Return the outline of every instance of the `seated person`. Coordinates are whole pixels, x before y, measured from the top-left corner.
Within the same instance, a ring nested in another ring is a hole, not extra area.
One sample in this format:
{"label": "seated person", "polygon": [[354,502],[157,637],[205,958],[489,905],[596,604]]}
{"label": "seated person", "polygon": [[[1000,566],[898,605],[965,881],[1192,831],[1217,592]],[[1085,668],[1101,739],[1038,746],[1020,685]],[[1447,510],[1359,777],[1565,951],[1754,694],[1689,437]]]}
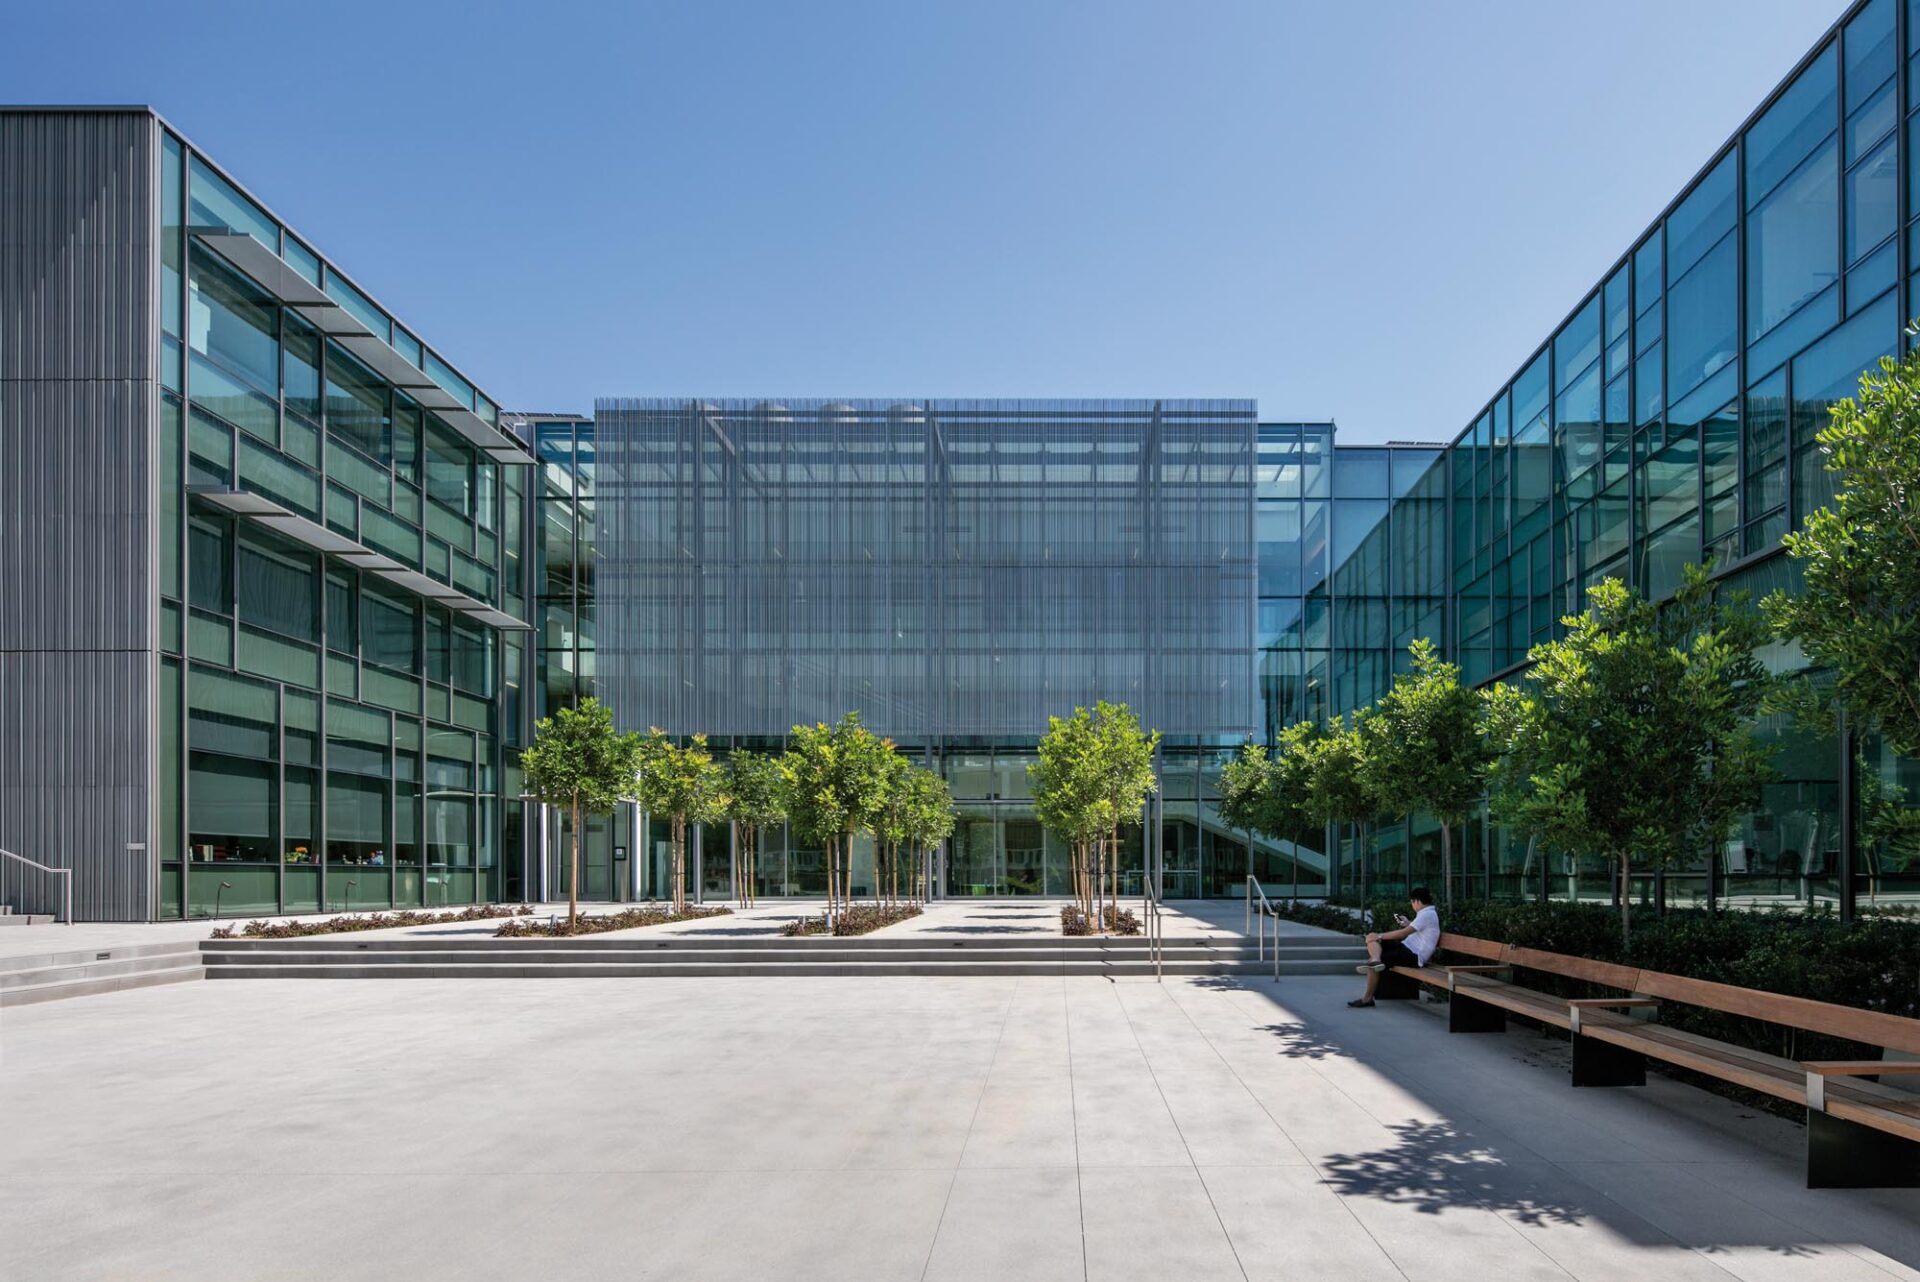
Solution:
{"label": "seated person", "polygon": [[1441,931],[1431,892],[1424,886],[1415,886],[1410,892],[1410,902],[1414,912],[1413,920],[1398,918],[1400,928],[1382,933],[1369,933],[1365,938],[1370,959],[1355,969],[1368,978],[1363,997],[1347,1003],[1351,1007],[1361,1008],[1373,1006],[1380,975],[1389,966],[1425,966],[1437,948]]}

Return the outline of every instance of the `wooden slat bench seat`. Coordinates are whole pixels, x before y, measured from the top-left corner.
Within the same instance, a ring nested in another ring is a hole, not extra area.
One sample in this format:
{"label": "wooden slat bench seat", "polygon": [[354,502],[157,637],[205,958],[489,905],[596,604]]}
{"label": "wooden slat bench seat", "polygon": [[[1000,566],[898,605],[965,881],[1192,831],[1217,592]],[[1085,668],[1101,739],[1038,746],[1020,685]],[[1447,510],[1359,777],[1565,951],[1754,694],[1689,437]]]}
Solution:
{"label": "wooden slat bench seat", "polygon": [[[1911,1054],[1920,1054],[1920,1020],[1467,937],[1442,934],[1439,951],[1474,958],[1473,962],[1392,967],[1380,978],[1379,998],[1410,998],[1423,985],[1448,991],[1450,1032],[1499,1031],[1510,1013],[1571,1033],[1574,1086],[1641,1085],[1648,1057],[1808,1107],[1808,1187],[1920,1187],[1920,1097],[1868,1079],[1920,1073],[1920,1062],[1887,1059],[1801,1062],[1633,1017],[1631,1011],[1656,1012],[1663,1002],[1694,1006]],[[1538,992],[1512,980],[1516,971],[1534,970],[1625,992],[1626,996],[1572,999]]]}

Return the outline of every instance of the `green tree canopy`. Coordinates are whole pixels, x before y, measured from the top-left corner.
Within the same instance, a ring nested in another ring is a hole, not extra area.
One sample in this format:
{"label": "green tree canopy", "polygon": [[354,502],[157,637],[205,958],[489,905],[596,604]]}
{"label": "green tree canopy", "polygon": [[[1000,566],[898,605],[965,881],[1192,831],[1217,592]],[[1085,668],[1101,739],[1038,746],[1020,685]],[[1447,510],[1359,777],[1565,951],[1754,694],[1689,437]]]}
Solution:
{"label": "green tree canopy", "polygon": [[572,829],[569,886],[569,929],[578,921],[579,845],[584,816],[611,812],[634,793],[640,746],[639,735],[616,731],[611,710],[589,696],[576,708],[561,708],[536,723],[534,743],[522,751],[520,762],[527,794],[542,803],[569,811]]}
{"label": "green tree canopy", "polygon": [[1782,634],[1797,639],[1812,666],[1833,673],[1833,693],[1857,731],[1879,730],[1897,753],[1920,757],[1920,353],[1918,349],[1897,362],[1887,357],[1861,378],[1858,396],[1837,403],[1816,438],[1837,491],[1829,504],[1809,514],[1802,528],[1783,539],[1805,585],[1799,593],[1774,592],[1763,603],[1768,617]]}
{"label": "green tree canopy", "polygon": [[767,754],[739,750],[728,757],[724,804],[726,816],[736,825],[740,866],[736,870],[743,905],[752,903],[757,883],[757,859],[760,829],[783,820],[785,814],[782,778],[778,762]]}
{"label": "green tree canopy", "polygon": [[723,817],[727,774],[708,751],[704,735],[694,735],[685,746],[678,745],[662,730],[652,727],[639,745],[636,800],[648,813],[669,818],[672,835],[673,906],[677,911],[685,906],[685,841],[687,825],[714,821]]}
{"label": "green tree canopy", "polygon": [[1501,757],[1492,775],[1494,817],[1550,849],[1615,861],[1620,877],[1623,940],[1629,939],[1631,875],[1714,852],[1741,815],[1758,804],[1762,784],[1771,777],[1767,749],[1753,736],[1752,723],[1771,682],[1753,651],[1766,635],[1762,621],[1738,599],[1718,603],[1702,570],[1688,566],[1685,585],[1670,602],[1656,608],[1612,578],[1589,590],[1589,609],[1565,620],[1565,637],[1532,647],[1529,668],[1519,686],[1497,686],[1487,693],[1489,733]]}
{"label": "green tree canopy", "polygon": [[850,898],[852,837],[860,831],[874,832],[886,808],[897,759],[891,741],[876,736],[863,725],[857,712],[848,712],[834,725],[795,726],[790,733],[788,751],[780,758],[786,810],[790,822],[805,840],[820,843],[827,857],[829,917],[837,910],[836,905]]}
{"label": "green tree canopy", "polygon": [[1442,897],[1451,901],[1451,834],[1456,826],[1463,825],[1483,795],[1490,756],[1481,727],[1482,700],[1459,682],[1460,667],[1443,660],[1429,638],[1422,637],[1411,644],[1412,671],[1396,674],[1391,687],[1360,724],[1363,749],[1359,766],[1361,782],[1384,812],[1408,819],[1411,846],[1411,819],[1417,812],[1429,812],[1442,824]]}

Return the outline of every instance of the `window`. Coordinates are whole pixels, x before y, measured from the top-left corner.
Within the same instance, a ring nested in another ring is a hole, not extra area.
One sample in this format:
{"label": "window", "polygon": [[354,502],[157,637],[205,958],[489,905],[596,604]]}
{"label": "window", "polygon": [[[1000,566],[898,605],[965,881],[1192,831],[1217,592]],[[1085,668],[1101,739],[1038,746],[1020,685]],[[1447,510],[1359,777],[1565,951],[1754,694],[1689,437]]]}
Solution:
{"label": "window", "polygon": [[400,604],[369,591],[362,591],[362,643],[364,660],[412,674],[418,668],[419,646],[416,611],[410,606]]}
{"label": "window", "polygon": [[1668,399],[1674,402],[1717,370],[1734,360],[1738,350],[1738,287],[1736,247],[1733,237],[1726,238],[1670,289],[1668,301]]}
{"label": "window", "polygon": [[1838,171],[1836,149],[1829,144],[1794,172],[1749,216],[1747,277],[1750,342],[1765,334],[1837,278],[1838,204]]}
{"label": "window", "polygon": [[1667,276],[1670,281],[1679,279],[1734,227],[1736,196],[1734,153],[1729,152],[1706,178],[1701,181],[1667,220]]}
{"label": "window", "polygon": [[378,376],[336,344],[329,343],[327,358],[327,427],[329,432],[384,466],[390,461],[390,449],[387,386]]}
{"label": "window", "polygon": [[430,421],[425,439],[426,451],[425,456],[426,488],[428,495],[461,516],[471,515],[472,489],[472,454],[467,447],[435,421]]}
{"label": "window", "polygon": [[276,254],[279,250],[279,228],[261,209],[216,174],[197,154],[191,161],[189,194],[190,198],[189,219],[194,226],[220,226],[251,235]]}
{"label": "window", "polygon": [[189,524],[189,580],[190,602],[194,607],[222,614],[230,613],[232,598],[231,542],[233,536],[231,521],[224,518],[204,518],[195,516]]}
{"label": "window", "polygon": [[1847,176],[1847,262],[1853,263],[1894,233],[1898,216],[1898,187],[1895,142],[1890,139],[1853,169]]}
{"label": "window", "polygon": [[1746,195],[1750,209],[1766,196],[1837,129],[1836,75],[1838,62],[1830,44],[1750,129],[1745,142],[1747,186]]}
{"label": "window", "polygon": [[277,306],[248,281],[216,264],[204,251],[195,251],[190,267],[189,344],[193,351],[214,360],[225,374],[233,375],[270,396],[278,393]]}
{"label": "window", "polygon": [[293,551],[246,535],[239,540],[236,579],[239,613],[241,622],[307,641],[319,640],[317,577],[313,554]]}
{"label": "window", "polygon": [[1600,352],[1600,319],[1601,299],[1596,295],[1568,323],[1554,340],[1556,385],[1563,388],[1577,375],[1586,369]]}

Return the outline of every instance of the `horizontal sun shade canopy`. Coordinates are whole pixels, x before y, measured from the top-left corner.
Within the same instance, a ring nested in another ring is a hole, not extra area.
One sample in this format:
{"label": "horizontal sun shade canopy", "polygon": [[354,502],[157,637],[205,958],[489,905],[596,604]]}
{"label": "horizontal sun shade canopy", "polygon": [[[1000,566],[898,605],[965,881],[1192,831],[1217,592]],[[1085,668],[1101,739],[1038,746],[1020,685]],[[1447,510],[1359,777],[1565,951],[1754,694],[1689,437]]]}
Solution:
{"label": "horizontal sun shade canopy", "polygon": [[502,631],[531,631],[530,625],[288,509],[260,494],[217,487],[189,486],[189,495],[342,563],[358,568],[404,591]]}
{"label": "horizontal sun shade canopy", "polygon": [[345,347],[395,387],[438,415],[465,439],[497,463],[530,465],[534,460],[518,442],[474,413],[337,302],[302,276],[252,236],[219,227],[198,227],[191,229],[202,245]]}

